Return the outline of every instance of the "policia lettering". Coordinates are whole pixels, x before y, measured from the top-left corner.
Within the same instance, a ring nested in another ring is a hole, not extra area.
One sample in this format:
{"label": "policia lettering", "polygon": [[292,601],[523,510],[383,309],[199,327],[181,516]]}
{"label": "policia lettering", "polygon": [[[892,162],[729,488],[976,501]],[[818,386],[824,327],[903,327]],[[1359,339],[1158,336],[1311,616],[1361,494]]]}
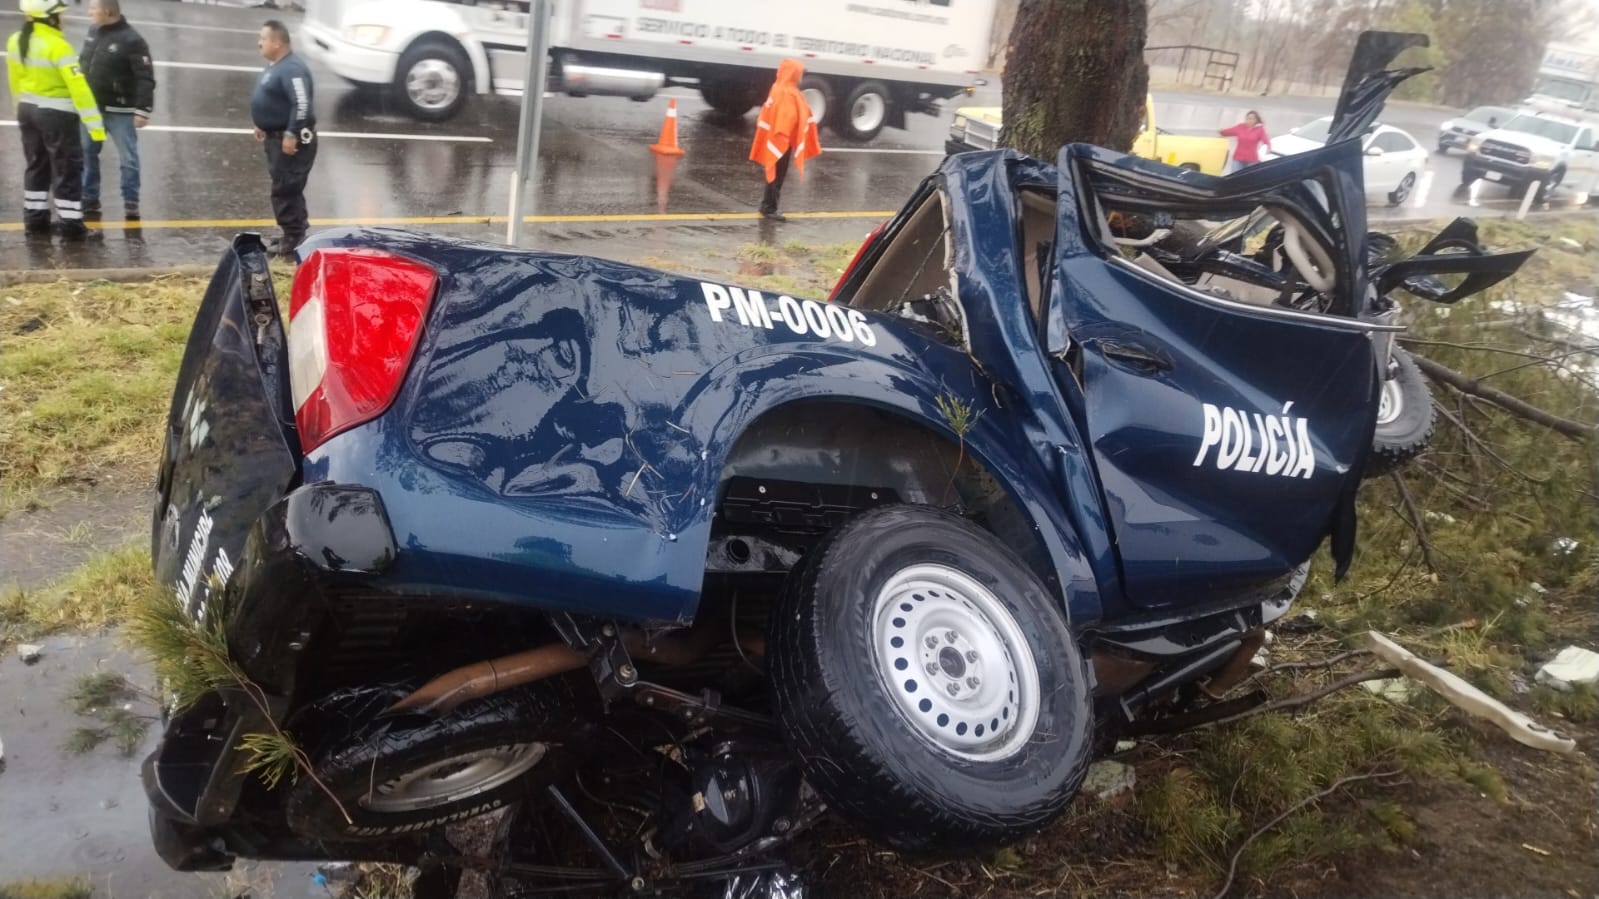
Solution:
{"label": "policia lettering", "polygon": [[1308,432],[1308,420],[1289,416],[1293,401],[1284,405],[1281,416],[1251,413],[1205,403],[1202,408],[1203,422],[1202,442],[1193,464],[1196,468],[1202,466],[1213,448],[1217,451],[1211,460],[1217,469],[1295,478],[1311,479],[1316,467],[1316,454]]}
{"label": "policia lettering", "polygon": [[724,321],[723,313],[730,309],[735,310],[740,325],[772,330],[780,323],[797,335],[813,334],[818,337],[837,339],[847,343],[856,342],[868,347],[875,346],[878,338],[862,312],[835,304],[796,299],[786,295],[776,297],[774,311],[760,292],[702,282],[702,292],[712,320],[719,323]]}
{"label": "policia lettering", "polygon": [[59,15],[68,5],[60,0],[22,0],[19,7],[28,20],[7,42],[8,83],[16,108],[26,162],[23,189],[24,228],[31,234],[50,231],[52,199],[63,238],[80,239],[86,235],[82,209],[82,127],[96,143],[105,141],[102,117],[92,92],[79,69],[77,55],[59,29]]}

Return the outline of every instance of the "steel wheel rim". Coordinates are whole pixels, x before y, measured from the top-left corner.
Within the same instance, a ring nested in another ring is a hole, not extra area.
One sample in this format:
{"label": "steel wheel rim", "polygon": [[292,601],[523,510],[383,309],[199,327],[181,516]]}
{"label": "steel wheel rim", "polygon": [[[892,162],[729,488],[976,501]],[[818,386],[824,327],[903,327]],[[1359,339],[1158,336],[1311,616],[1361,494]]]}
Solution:
{"label": "steel wheel rim", "polygon": [[856,98],[851,110],[851,123],[854,129],[860,132],[868,132],[880,127],[886,114],[886,103],[880,95],[873,93],[866,93]]}
{"label": "steel wheel rim", "polygon": [[928,563],[910,566],[896,573],[877,593],[870,621],[874,668],[895,709],[919,737],[940,751],[971,761],[994,762],[1016,755],[1031,738],[1038,720],[1041,692],[1036,664],[1023,630],[996,594],[970,576],[947,566]]}
{"label": "steel wheel rim", "polygon": [[454,66],[441,59],[431,58],[417,61],[408,71],[406,77],[406,89],[409,99],[419,107],[431,110],[443,109],[456,101],[460,91],[460,77]]}
{"label": "steel wheel rim", "polygon": [[825,119],[827,111],[826,95],[820,90],[816,88],[806,88],[802,92],[811,111],[813,120],[819,122]]}
{"label": "steel wheel rim", "polygon": [[516,779],[541,762],[548,751],[544,743],[517,743],[464,753],[434,762],[375,785],[360,797],[359,804],[365,809],[379,813],[401,813],[428,809],[465,799],[496,789]]}
{"label": "steel wheel rim", "polygon": [[1399,418],[1403,408],[1402,391],[1397,378],[1388,378],[1383,383],[1379,403],[1377,418],[1377,423],[1379,427],[1391,424]]}

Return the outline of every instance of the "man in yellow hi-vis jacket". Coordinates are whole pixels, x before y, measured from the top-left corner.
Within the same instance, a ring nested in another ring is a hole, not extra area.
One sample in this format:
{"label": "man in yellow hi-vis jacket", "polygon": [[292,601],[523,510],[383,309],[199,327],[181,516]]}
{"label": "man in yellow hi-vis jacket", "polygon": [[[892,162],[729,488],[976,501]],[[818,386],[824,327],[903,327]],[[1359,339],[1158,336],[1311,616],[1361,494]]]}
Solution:
{"label": "man in yellow hi-vis jacket", "polygon": [[27,20],[19,32],[11,36],[7,45],[9,86],[16,108],[26,160],[24,183],[24,222],[28,233],[48,233],[51,225],[51,195],[64,238],[81,239],[87,234],[81,204],[83,155],[79,122],[96,143],[105,140],[102,117],[90,88],[80,72],[76,52],[60,31],[60,15],[68,6],[61,0],[21,0],[20,7]]}

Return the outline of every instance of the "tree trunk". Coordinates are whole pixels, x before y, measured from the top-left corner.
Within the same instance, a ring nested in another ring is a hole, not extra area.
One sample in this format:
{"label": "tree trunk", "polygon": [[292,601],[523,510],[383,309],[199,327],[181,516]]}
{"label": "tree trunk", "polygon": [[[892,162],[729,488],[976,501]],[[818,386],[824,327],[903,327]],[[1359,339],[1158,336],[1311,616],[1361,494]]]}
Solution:
{"label": "tree trunk", "polygon": [[1021,0],[1011,34],[1003,82],[1004,130],[1002,144],[1044,160],[1053,162],[1062,144],[1085,142],[1121,150],[1129,150],[1136,136],[1148,88],[1148,69],[1143,57],[1147,26],[1146,0]]}

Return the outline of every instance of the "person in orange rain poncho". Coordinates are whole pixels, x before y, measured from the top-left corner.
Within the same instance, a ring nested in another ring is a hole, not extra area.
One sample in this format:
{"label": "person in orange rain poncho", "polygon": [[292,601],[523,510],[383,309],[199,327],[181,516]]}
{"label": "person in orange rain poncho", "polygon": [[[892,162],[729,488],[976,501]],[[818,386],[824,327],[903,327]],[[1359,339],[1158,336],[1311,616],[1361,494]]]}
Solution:
{"label": "person in orange rain poncho", "polygon": [[816,123],[811,110],[799,88],[799,83],[804,71],[803,63],[793,59],[785,59],[780,62],[775,82],[761,110],[749,159],[763,165],[767,183],[760,209],[762,216],[772,221],[784,221],[785,217],[777,211],[779,196],[791,159],[795,162],[803,177],[805,161],[821,153]]}

